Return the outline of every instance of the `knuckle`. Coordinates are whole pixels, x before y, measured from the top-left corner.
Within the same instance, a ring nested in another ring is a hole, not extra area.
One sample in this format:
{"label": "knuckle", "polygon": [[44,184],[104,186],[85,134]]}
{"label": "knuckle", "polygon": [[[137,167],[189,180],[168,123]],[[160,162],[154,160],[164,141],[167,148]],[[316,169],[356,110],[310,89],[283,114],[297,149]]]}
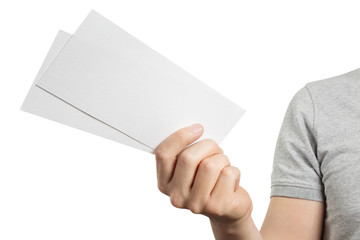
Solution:
{"label": "knuckle", "polygon": [[159,182],[157,186],[160,192],[164,194],[167,194],[167,192],[166,188],[163,184]]}
{"label": "knuckle", "polygon": [[218,146],[216,142],[212,139],[211,138],[207,138],[203,140],[204,143],[205,141],[205,143],[214,147],[217,147]]}
{"label": "knuckle", "polygon": [[195,202],[191,202],[190,204],[189,202],[188,208],[191,212],[195,214],[199,214],[202,213],[203,208],[202,207],[199,203]]}
{"label": "knuckle", "polygon": [[162,147],[158,147],[155,151],[154,153],[155,153],[156,160],[161,160],[159,161],[169,159],[171,157],[169,152],[167,151]]}
{"label": "knuckle", "polygon": [[225,170],[224,175],[227,177],[234,178],[234,179],[238,177],[239,175],[240,177],[240,170],[238,168],[231,166],[228,167],[223,170]]}
{"label": "knuckle", "polygon": [[236,174],[234,171],[234,167],[230,167],[232,166],[228,167],[225,167],[221,172],[222,175],[226,177],[232,178],[236,176],[235,174]]}
{"label": "knuckle", "polygon": [[184,208],[185,206],[185,199],[182,195],[177,192],[174,192],[170,194],[170,201],[173,206],[177,208]]}
{"label": "knuckle", "polygon": [[215,140],[208,138],[207,138],[203,140],[203,142],[210,146],[211,149],[217,149],[221,151],[222,153],[222,149],[220,148]]}
{"label": "knuckle", "polygon": [[229,159],[226,154],[220,153],[222,154],[217,154],[218,159],[222,164],[223,168],[226,167],[230,166],[230,163]]}
{"label": "knuckle", "polygon": [[192,165],[195,161],[194,156],[190,151],[186,151],[186,150],[182,152],[181,152],[178,157],[178,163],[182,165],[183,166],[187,166]]}
{"label": "knuckle", "polygon": [[208,172],[212,172],[218,168],[216,167],[218,167],[216,163],[210,159],[205,159],[202,161],[201,162],[199,167],[201,171]]}
{"label": "knuckle", "polygon": [[234,176],[236,177],[240,177],[241,176],[241,172],[240,169],[239,169],[236,167],[232,167],[234,172]]}
{"label": "knuckle", "polygon": [[221,155],[222,159],[224,159],[226,162],[230,163],[228,156],[222,153]]}

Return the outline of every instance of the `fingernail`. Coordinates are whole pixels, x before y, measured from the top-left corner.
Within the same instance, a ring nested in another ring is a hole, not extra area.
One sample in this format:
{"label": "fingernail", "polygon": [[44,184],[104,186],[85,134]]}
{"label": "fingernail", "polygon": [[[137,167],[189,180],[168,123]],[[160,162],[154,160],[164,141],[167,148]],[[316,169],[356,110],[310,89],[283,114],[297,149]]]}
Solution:
{"label": "fingernail", "polygon": [[200,133],[203,129],[202,125],[197,123],[195,124],[194,124],[190,126],[190,130],[195,134],[196,134]]}

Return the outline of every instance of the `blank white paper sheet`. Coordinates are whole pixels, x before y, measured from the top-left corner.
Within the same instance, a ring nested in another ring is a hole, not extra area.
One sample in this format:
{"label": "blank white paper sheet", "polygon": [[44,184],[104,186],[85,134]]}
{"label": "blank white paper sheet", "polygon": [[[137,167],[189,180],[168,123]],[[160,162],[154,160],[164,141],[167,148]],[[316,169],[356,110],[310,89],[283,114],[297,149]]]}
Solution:
{"label": "blank white paper sheet", "polygon": [[21,110],[61,123],[102,137],[112,140],[131,147],[151,153],[153,150],[146,146],[107,125],[66,103],[58,98],[36,86],[36,84],[40,77],[70,38],[72,35],[63,31],[59,31],[31,87],[26,98],[21,107]]}
{"label": "blank white paper sheet", "polygon": [[[246,111],[223,96],[114,24],[96,12],[92,10],[75,33],[71,36],[63,32],[59,33],[24,103],[22,108],[36,114],[119,142],[151,153],[166,137],[178,129],[196,123],[201,123],[205,130],[202,138],[211,138],[220,143],[243,115]],[[42,101],[36,101],[32,95],[37,95]],[[42,110],[36,112],[33,106],[39,106]]]}

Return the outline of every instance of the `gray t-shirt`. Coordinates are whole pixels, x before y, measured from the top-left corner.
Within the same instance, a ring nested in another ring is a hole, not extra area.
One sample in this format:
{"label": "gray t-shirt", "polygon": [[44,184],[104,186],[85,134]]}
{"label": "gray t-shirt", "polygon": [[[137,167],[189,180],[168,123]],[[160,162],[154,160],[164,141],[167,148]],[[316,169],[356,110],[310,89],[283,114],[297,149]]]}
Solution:
{"label": "gray t-shirt", "polygon": [[279,134],[275,150],[272,177],[271,196],[278,196],[291,197],[326,202],[326,215],[324,224],[323,239],[328,240],[360,240],[360,234],[360,68],[353,71],[337,76],[317,81],[309,82],[295,94],[288,107]]}

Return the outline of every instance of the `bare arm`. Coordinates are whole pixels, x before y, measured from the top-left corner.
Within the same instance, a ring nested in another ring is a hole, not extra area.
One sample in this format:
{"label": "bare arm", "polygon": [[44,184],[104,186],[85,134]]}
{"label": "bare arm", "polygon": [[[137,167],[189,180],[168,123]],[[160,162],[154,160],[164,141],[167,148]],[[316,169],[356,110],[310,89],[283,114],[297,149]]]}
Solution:
{"label": "bare arm", "polygon": [[262,226],[260,233],[252,221],[251,216],[233,223],[211,221],[214,234],[217,240],[227,239],[266,240],[321,240],[325,210],[325,204],[321,202],[312,201],[300,199],[281,197],[272,197],[269,206],[268,211]]}
{"label": "bare arm", "polygon": [[251,217],[252,207],[252,202],[246,190],[239,186],[240,178],[240,170],[230,165],[229,159],[225,156],[221,148],[211,139],[202,140],[186,148],[190,144],[200,138],[203,132],[201,125],[193,125],[192,127],[184,128],[177,131],[162,142],[155,151],[157,166],[158,187],[161,192],[169,196],[172,204],[176,207],[190,209],[193,213],[202,214],[209,217],[216,240],[262,240],[283,239],[320,240],[322,230],[324,214],[324,204],[319,202],[288,198],[272,197],[265,220],[260,232],[256,227]]}
{"label": "bare arm", "polygon": [[321,202],[300,199],[279,197],[272,197],[269,206],[268,211],[262,226],[261,231],[262,236],[267,240],[303,239],[304,240],[318,240],[322,239],[322,233],[325,210],[325,204]]}

